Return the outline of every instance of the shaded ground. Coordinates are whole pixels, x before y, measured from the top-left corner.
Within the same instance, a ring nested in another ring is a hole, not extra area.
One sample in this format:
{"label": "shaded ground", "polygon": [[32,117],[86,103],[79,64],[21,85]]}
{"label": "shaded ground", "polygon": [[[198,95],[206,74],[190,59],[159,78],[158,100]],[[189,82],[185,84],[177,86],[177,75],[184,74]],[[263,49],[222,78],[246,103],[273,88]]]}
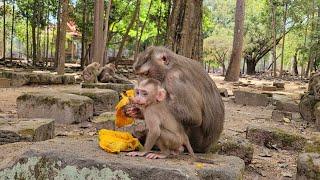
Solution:
{"label": "shaded ground", "polygon": [[[224,98],[226,110],[226,120],[223,134],[245,137],[245,133],[246,127],[250,124],[264,124],[278,127],[288,131],[302,134],[308,137],[315,135],[320,135],[316,131],[312,124],[308,124],[302,120],[298,121],[291,121],[290,123],[271,121],[271,114],[274,107],[270,106],[266,107],[259,107],[245,106],[234,104],[231,98]],[[245,179],[294,179],[296,168],[296,159],[298,152],[282,150],[272,150],[260,146],[254,145],[255,150],[252,164],[246,169],[245,175]],[[80,85],[69,85],[67,86],[29,86],[18,88],[8,88],[0,89],[0,116],[11,116],[16,117],[16,98],[24,92],[56,90],[63,90],[67,89],[80,88]],[[227,83],[223,81],[223,77],[217,76],[212,76],[218,87],[227,88],[230,95],[233,89],[249,89],[255,91],[260,91],[262,84],[268,84],[272,85],[272,81],[262,80],[251,78],[244,78],[239,81],[254,84],[247,87],[234,86],[233,83]],[[57,134],[65,136],[77,136],[87,134],[91,136],[95,135],[94,130],[89,128],[84,129],[74,125],[71,127],[62,126],[57,128]],[[284,82],[286,83],[284,91],[277,91],[277,93],[287,94],[299,100],[299,94],[303,93],[306,90],[307,84],[300,82]]]}

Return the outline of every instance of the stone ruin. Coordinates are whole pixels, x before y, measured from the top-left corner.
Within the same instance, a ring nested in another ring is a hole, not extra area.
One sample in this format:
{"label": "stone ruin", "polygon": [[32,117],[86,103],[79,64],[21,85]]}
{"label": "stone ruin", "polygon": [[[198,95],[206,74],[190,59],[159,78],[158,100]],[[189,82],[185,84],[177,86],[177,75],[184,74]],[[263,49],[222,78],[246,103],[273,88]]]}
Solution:
{"label": "stone ruin", "polygon": [[299,106],[299,110],[301,115],[303,119],[309,122],[315,122],[317,128],[320,130],[320,72],[318,72],[311,77],[309,81],[308,91],[303,95],[302,94],[301,100]]}

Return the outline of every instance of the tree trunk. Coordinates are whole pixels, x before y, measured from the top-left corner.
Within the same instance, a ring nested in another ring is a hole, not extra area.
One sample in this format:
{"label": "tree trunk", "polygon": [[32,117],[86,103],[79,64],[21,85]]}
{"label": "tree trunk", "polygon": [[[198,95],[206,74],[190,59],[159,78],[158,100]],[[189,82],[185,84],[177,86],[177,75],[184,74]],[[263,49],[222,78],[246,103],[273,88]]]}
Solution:
{"label": "tree trunk", "polygon": [[102,0],[97,0],[95,1],[94,12],[94,25],[93,44],[92,46],[93,50],[93,55],[91,60],[89,61],[93,62],[97,62],[102,65],[103,63],[103,59],[104,49],[101,48],[105,47],[103,45],[103,27],[104,5],[104,1]]}
{"label": "tree trunk", "polygon": [[59,41],[61,26],[60,28],[61,24],[61,0],[59,0],[58,3],[57,18],[57,26],[56,41],[55,53],[55,57],[54,68],[57,68],[58,66],[58,58],[60,51],[59,53],[59,49],[60,45],[59,46],[60,41]]}
{"label": "tree trunk", "polygon": [[284,56],[284,51],[285,43],[286,29],[287,13],[288,8],[288,4],[286,2],[285,5],[284,10],[283,25],[283,35],[282,44],[281,61],[280,72],[280,76],[281,78],[283,74],[283,70]]}
{"label": "tree trunk", "polygon": [[[49,27],[50,19],[49,21],[50,12],[48,8],[47,15],[47,27],[46,29],[47,33],[46,37],[47,35],[46,40],[46,55],[45,53],[46,61],[46,67],[48,67],[48,63],[49,51],[49,34],[50,36],[49,31]],[[48,1],[47,1],[48,3],[50,2]]]}
{"label": "tree trunk", "polygon": [[229,65],[226,74],[225,81],[238,81],[239,79],[240,73],[240,69],[242,53],[243,42],[244,28],[245,5],[245,0],[237,0],[236,6],[235,19],[234,35],[233,46],[232,52]]}
{"label": "tree trunk", "polygon": [[272,24],[271,22],[272,30],[272,36],[273,46],[272,51],[273,65],[273,69],[274,77],[276,77],[277,76],[276,71],[277,71],[277,67],[276,58],[277,58],[276,53],[276,45],[277,47],[276,38],[276,22],[275,5],[273,4],[273,0],[268,1],[270,2],[271,8],[271,18]]}
{"label": "tree trunk", "polygon": [[175,0],[172,5],[170,14],[168,20],[168,31],[166,43],[169,47],[172,50],[176,53],[184,56],[198,61],[202,61],[203,42],[202,33],[202,8],[203,0]]}
{"label": "tree trunk", "polygon": [[245,61],[247,66],[247,69],[246,74],[249,75],[253,75],[257,72],[255,72],[256,62],[253,60],[246,59]]}
{"label": "tree trunk", "polygon": [[141,28],[141,30],[140,35],[136,43],[134,58],[135,61],[136,59],[140,49],[140,44],[143,33],[143,32],[145,28],[146,23],[149,17],[150,12],[153,2],[153,0],[151,0],[149,6],[147,13],[146,18]]}
{"label": "tree trunk", "polygon": [[116,58],[117,61],[121,58],[123,49],[126,41],[127,41],[128,36],[129,32],[133,26],[137,16],[140,8],[141,0],[137,0],[135,11],[129,24],[124,35],[123,34],[123,38],[120,44],[120,45]]}
{"label": "tree trunk", "polygon": [[313,46],[314,38],[313,36],[315,32],[314,33],[315,25],[315,0],[313,0],[312,13],[311,29],[310,38],[310,43],[308,59],[308,63],[307,68],[305,73],[305,77],[309,77],[310,75],[311,70],[312,72],[313,63],[314,65],[313,59],[314,61],[313,52],[314,54],[313,49],[314,49]]}
{"label": "tree trunk", "polygon": [[3,60],[5,60],[6,54],[6,0],[3,0],[3,12],[4,10],[3,17]]}
{"label": "tree trunk", "polygon": [[36,26],[34,22],[31,24],[32,28],[32,52],[33,66],[37,65],[36,64],[37,54],[37,47],[36,42],[37,44],[36,37]]}
{"label": "tree trunk", "polygon": [[294,76],[298,76],[298,66],[297,55],[297,51],[296,51],[292,59],[292,73]]}
{"label": "tree trunk", "polygon": [[65,56],[65,46],[66,36],[66,32],[68,17],[68,0],[60,0],[61,6],[62,6],[61,21],[60,27],[61,27],[59,35],[59,49],[58,62],[57,73],[60,75],[64,74]]}
{"label": "tree trunk", "polygon": [[29,59],[28,60],[29,57],[29,24],[28,15],[27,13],[26,24],[26,50],[27,62]]}
{"label": "tree trunk", "polygon": [[109,3],[106,11],[105,14],[104,31],[104,32],[103,51],[104,49],[103,67],[108,61],[108,46],[107,46],[109,26],[109,17],[111,9],[112,4],[112,0],[109,0]]}
{"label": "tree trunk", "polygon": [[36,42],[37,40],[36,46],[37,44],[37,54],[36,59],[38,60],[35,60],[39,63],[41,59],[41,31],[39,26],[37,29]]}
{"label": "tree trunk", "polygon": [[12,66],[13,56],[13,44],[14,30],[14,29],[15,13],[14,15],[15,11],[15,8],[14,3],[13,1],[12,10],[12,18],[11,33],[11,42],[10,46],[11,44],[10,51],[10,56],[11,60],[10,61]]}
{"label": "tree trunk", "polygon": [[84,0],[83,2],[83,6],[82,23],[83,23],[82,25],[82,29],[81,46],[81,60],[80,65],[81,63],[81,69],[84,69],[85,62],[86,46],[86,37],[87,33],[86,29],[87,25],[87,8],[86,3],[87,5],[87,0]]}

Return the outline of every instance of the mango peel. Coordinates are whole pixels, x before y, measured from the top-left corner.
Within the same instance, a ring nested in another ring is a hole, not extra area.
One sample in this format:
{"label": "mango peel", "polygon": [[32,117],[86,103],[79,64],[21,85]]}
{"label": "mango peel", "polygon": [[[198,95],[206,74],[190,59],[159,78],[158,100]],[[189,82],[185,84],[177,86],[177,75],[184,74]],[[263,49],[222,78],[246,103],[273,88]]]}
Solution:
{"label": "mango peel", "polygon": [[119,128],[134,123],[134,119],[126,116],[123,112],[122,110],[125,105],[129,104],[130,100],[130,98],[133,98],[135,94],[135,92],[132,88],[131,90],[127,90],[125,93],[121,93],[121,99],[117,105],[116,108],[116,116],[115,125]]}
{"label": "mango peel", "polygon": [[99,146],[106,151],[110,153],[114,153],[125,152],[142,149],[143,147],[137,138],[134,138],[130,133],[126,132],[116,131],[104,129],[102,129],[98,131],[99,137]]}

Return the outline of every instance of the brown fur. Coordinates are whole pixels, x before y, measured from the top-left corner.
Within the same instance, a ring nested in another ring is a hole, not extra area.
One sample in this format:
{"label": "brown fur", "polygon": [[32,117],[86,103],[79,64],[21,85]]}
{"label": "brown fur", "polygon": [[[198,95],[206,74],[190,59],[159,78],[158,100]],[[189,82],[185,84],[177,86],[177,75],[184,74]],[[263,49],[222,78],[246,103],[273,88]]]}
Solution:
{"label": "brown fur", "polygon": [[109,63],[102,68],[100,73],[98,77],[99,82],[106,83],[130,83],[130,81],[124,77],[119,76],[121,75],[116,74],[116,68],[114,64],[110,63]]}
{"label": "brown fur", "polygon": [[98,81],[98,76],[100,72],[100,64],[96,62],[94,62],[90,64],[83,70],[83,78],[84,82],[89,83],[97,83]]}
{"label": "brown fur", "polygon": [[150,152],[152,148],[156,144],[160,149],[162,154],[166,156],[170,155],[171,152],[179,152],[180,147],[186,146],[190,154],[194,156],[188,137],[185,132],[184,128],[181,123],[178,122],[171,113],[166,104],[164,100],[166,91],[159,85],[161,85],[159,81],[152,79],[146,79],[139,82],[138,87],[140,90],[144,90],[147,94],[146,96],[136,95],[133,99],[134,102],[139,104],[143,113],[148,131],[148,132],[144,148],[144,152]]}
{"label": "brown fur", "polygon": [[205,71],[199,62],[190,59],[176,54],[169,50],[163,47],[149,47],[146,51],[141,53],[133,66],[136,73],[143,77],[154,78],[160,81],[167,92],[168,96],[165,102],[171,112],[178,121],[182,123],[187,131],[191,145],[195,152],[207,152],[213,143],[216,143],[223,129],[224,119],[224,105],[214,82]]}

